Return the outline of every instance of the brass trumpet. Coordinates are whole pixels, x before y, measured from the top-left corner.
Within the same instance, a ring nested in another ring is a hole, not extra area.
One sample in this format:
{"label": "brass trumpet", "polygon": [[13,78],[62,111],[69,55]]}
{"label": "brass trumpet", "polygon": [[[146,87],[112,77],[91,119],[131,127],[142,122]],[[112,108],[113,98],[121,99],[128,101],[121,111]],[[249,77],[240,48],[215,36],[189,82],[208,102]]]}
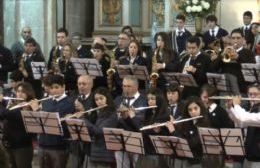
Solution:
{"label": "brass trumpet", "polygon": [[234,61],[236,60],[238,56],[236,51],[234,47],[232,46],[227,46],[224,50],[222,54],[222,61],[226,63],[231,63],[229,62]]}

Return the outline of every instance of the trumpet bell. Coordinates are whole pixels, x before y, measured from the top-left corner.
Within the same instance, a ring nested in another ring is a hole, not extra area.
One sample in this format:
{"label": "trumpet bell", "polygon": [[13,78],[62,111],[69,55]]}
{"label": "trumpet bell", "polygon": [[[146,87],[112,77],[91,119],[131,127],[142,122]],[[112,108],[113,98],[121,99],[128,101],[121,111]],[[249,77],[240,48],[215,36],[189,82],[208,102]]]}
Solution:
{"label": "trumpet bell", "polygon": [[152,78],[150,79],[158,79],[159,75],[158,73],[152,73],[150,77]]}

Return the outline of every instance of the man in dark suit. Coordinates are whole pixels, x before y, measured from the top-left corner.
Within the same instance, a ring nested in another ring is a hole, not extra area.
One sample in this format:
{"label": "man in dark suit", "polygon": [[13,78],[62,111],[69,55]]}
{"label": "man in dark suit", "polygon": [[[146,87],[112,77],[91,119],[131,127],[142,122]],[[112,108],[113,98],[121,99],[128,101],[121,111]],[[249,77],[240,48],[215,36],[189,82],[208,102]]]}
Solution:
{"label": "man in dark suit", "polygon": [[246,44],[246,48],[251,49],[252,49],[254,42],[254,36],[251,30],[252,26],[251,28],[251,24],[253,17],[252,12],[250,11],[245,11],[243,14],[243,21],[244,25],[243,26],[239,28],[243,33],[244,39],[245,37]]}
{"label": "man in dark suit", "polygon": [[224,47],[223,44],[222,37],[224,37],[228,35],[228,32],[224,29],[218,26],[217,23],[217,17],[214,15],[208,15],[206,19],[207,27],[208,25],[209,30],[208,30],[203,34],[203,38],[205,45],[205,49],[211,49],[213,48],[209,48],[208,44],[209,45],[216,40],[219,39],[221,43],[221,49],[225,48]]}
{"label": "man in dark suit", "polygon": [[[31,27],[27,26],[26,26],[22,28],[21,32],[21,36],[22,38],[14,43],[11,48],[12,56],[13,54],[13,59],[15,67],[16,68],[18,68],[19,61],[21,57],[24,52],[24,44],[27,39],[32,37],[32,31]],[[36,55],[43,55],[42,52],[42,51],[39,44],[36,41],[36,51],[34,51],[38,54]]]}
{"label": "man in dark suit", "polygon": [[57,62],[57,60],[53,60],[53,58],[57,59],[61,57],[61,49],[62,49],[64,44],[66,43],[68,36],[68,31],[64,28],[59,28],[57,32],[56,39],[56,45],[51,49],[49,58],[47,66],[48,66],[48,70],[52,69],[53,68],[54,68],[52,64],[54,63],[52,62]]}
{"label": "man in dark suit", "polygon": [[176,17],[176,29],[175,29],[169,33],[169,35],[172,47],[178,54],[180,54],[184,51],[185,51],[186,40],[191,36],[191,33],[184,27],[186,18],[185,17],[184,15],[180,14],[179,13]]}
{"label": "man in dark suit", "polygon": [[130,42],[130,37],[127,33],[121,32],[118,37],[117,46],[115,52],[115,56],[116,60],[119,60],[120,57],[125,56],[127,48]]}
{"label": "man in dark suit", "polygon": [[10,50],[2,45],[1,43],[0,46],[0,84],[6,83],[7,81],[8,76],[8,72],[11,72],[14,68],[14,66],[12,54]]}
{"label": "man in dark suit", "polygon": [[93,55],[87,47],[82,45],[81,42],[82,38],[80,33],[76,32],[74,34],[73,32],[72,39],[72,43],[76,50],[79,58],[93,58]]}
{"label": "man in dark suit", "polygon": [[[179,72],[191,74],[194,78],[199,87],[200,86],[204,85],[203,84],[207,83],[207,79],[206,74],[207,73],[209,69],[210,59],[208,55],[205,55],[205,53],[201,52],[199,47],[201,42],[199,38],[195,36],[191,36],[187,41],[186,44],[186,49],[187,53],[183,58],[179,67]],[[185,98],[192,95],[199,96],[199,89],[196,87],[189,87],[185,86],[182,95],[183,98]]]}

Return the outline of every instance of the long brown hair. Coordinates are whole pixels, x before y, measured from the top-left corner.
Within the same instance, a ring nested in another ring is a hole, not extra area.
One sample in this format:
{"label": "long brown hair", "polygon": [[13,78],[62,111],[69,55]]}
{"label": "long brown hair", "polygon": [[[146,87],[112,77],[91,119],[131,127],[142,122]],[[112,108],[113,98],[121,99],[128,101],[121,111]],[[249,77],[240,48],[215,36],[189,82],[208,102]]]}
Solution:
{"label": "long brown hair", "polygon": [[26,102],[27,101],[29,101],[35,98],[35,92],[33,88],[30,83],[24,82],[22,82],[18,83],[18,84],[16,88],[16,92],[19,87],[23,88],[22,89],[22,92],[26,94],[27,96]]}

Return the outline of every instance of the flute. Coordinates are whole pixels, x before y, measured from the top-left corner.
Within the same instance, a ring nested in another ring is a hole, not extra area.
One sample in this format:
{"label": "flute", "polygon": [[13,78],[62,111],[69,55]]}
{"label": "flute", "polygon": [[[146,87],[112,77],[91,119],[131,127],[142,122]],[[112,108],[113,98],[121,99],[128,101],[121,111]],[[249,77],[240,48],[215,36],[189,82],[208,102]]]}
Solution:
{"label": "flute", "polygon": [[[11,110],[12,110],[20,108],[25,107],[30,105],[31,101],[27,102],[23,102],[16,105],[8,109]],[[51,96],[37,100],[34,100],[38,102],[42,102],[42,101],[54,98],[59,96],[61,95],[53,95],[55,96]]]}
{"label": "flute", "polygon": [[[216,100],[230,100],[234,98],[231,96],[211,96],[213,97],[209,97],[209,99]],[[260,101],[260,98],[253,98],[241,97],[241,100],[248,101],[252,100],[253,101]]]}
{"label": "flute", "polygon": [[[155,124],[142,127],[141,129],[140,127],[140,131],[151,129],[159,127],[162,127],[167,125],[167,122],[165,122],[163,123]],[[189,121],[198,119],[204,117],[202,116],[196,116],[198,117],[194,117],[180,120],[176,121],[171,122],[174,124],[176,124]]]}
{"label": "flute", "polygon": [[156,106],[149,106],[145,107],[141,107],[133,108],[129,107],[131,108],[124,107],[120,109],[120,107],[117,111],[120,113],[121,112],[124,112],[128,110],[139,111],[149,109],[153,109],[158,107]]}
{"label": "flute", "polygon": [[75,113],[64,117],[59,120],[62,121],[66,121],[64,120],[68,119],[75,117],[78,118],[82,116],[84,114],[92,112],[103,108],[107,106],[108,105],[102,105],[104,106],[97,107],[86,111],[80,112]]}
{"label": "flute", "polygon": [[19,98],[9,97],[4,96],[3,99],[6,100],[19,100],[23,101],[24,99],[23,98]]}

